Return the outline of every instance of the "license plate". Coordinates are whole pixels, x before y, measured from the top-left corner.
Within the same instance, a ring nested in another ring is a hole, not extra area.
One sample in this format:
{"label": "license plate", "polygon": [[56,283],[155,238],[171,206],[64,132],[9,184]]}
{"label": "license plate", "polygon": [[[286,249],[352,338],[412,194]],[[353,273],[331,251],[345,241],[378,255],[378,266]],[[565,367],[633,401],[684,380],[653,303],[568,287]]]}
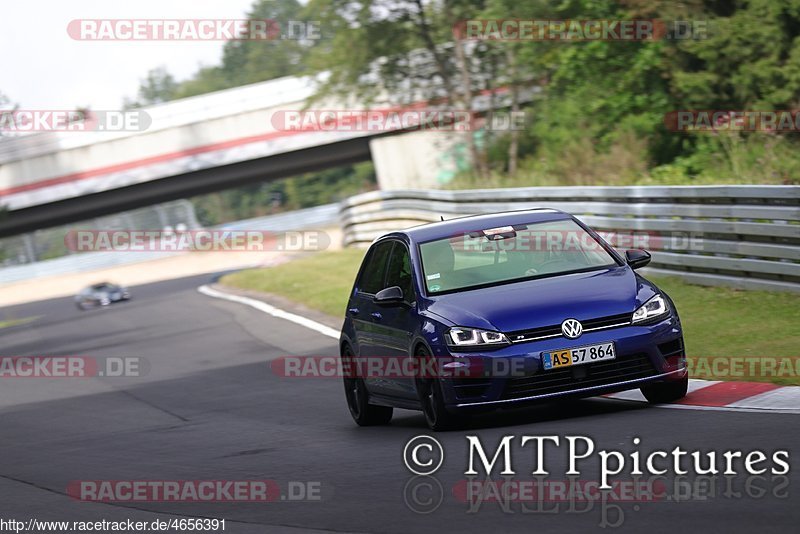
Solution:
{"label": "license plate", "polygon": [[603,360],[608,360],[615,359],[615,351],[613,342],[607,342],[598,344],[584,346],[566,349],[561,349],[542,353],[542,358],[544,369],[546,370],[571,366],[591,363]]}

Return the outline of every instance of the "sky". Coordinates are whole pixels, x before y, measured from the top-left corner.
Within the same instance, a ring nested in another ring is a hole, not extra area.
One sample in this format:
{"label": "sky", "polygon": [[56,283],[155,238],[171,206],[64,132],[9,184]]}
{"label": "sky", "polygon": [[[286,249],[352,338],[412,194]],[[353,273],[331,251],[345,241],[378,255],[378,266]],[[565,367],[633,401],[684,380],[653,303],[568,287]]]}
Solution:
{"label": "sky", "polygon": [[189,77],[201,66],[215,65],[220,62],[224,41],[185,42],[110,42],[73,40],[67,33],[67,26],[73,19],[138,19],[187,18],[242,19],[252,4],[252,0],[2,0],[0,24],[0,92],[21,108],[56,110],[86,107],[97,110],[120,109],[125,97],[135,98],[141,80],[153,68],[164,66],[178,81]]}

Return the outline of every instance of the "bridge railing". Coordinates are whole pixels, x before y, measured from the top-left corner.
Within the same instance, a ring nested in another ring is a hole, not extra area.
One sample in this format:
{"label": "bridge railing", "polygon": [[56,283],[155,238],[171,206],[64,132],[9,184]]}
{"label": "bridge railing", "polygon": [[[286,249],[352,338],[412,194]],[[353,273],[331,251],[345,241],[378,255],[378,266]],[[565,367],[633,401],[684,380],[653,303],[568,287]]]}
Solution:
{"label": "bridge railing", "polygon": [[351,197],[340,204],[340,216],[345,246],[364,246],[383,233],[416,225],[465,215],[542,207],[555,208],[572,214],[601,233],[622,234],[644,237],[641,241],[651,251],[653,259],[647,272],[677,275],[693,283],[734,286],[744,289],[767,289],[800,292],[800,186],[632,186],[628,187],[543,187],[454,191],[424,190],[375,191]]}

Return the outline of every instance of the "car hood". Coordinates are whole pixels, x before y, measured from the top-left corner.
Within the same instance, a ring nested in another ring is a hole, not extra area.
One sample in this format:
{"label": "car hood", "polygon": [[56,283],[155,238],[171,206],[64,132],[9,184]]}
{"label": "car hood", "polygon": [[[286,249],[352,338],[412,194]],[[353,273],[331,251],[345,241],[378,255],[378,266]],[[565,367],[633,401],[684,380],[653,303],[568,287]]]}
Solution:
{"label": "car hood", "polygon": [[510,332],[555,325],[568,318],[584,320],[633,312],[642,298],[647,298],[654,292],[650,289],[642,294],[642,279],[638,278],[629,267],[622,267],[544,278],[449,294],[433,298],[427,310],[458,326],[481,328]]}

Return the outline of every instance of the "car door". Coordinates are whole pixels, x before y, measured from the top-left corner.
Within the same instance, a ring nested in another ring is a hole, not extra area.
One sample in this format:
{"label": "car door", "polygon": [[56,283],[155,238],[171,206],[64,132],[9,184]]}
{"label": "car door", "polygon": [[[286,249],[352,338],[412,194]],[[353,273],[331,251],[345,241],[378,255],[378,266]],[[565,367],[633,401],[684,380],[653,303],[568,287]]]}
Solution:
{"label": "car door", "polygon": [[[375,311],[374,295],[384,287],[386,270],[393,245],[393,241],[381,241],[372,246],[366,256],[356,282],[354,292],[348,305],[347,314],[352,322],[356,345],[356,355],[363,361],[376,355],[375,338],[375,321],[372,315]],[[368,387],[372,392],[375,388],[382,389],[380,379],[370,378],[365,378]]]}
{"label": "car door", "polygon": [[[416,327],[416,296],[412,276],[410,255],[406,244],[400,241],[395,241],[388,263],[384,288],[396,286],[401,288],[404,302],[381,305],[375,303],[371,316],[374,325],[373,329],[374,335],[373,341],[375,352],[391,365],[391,372],[381,383],[381,393],[395,397],[416,398],[413,376],[407,376],[406,370],[413,369],[407,362],[410,357],[409,350],[412,337]],[[398,370],[403,374],[396,374]]]}

